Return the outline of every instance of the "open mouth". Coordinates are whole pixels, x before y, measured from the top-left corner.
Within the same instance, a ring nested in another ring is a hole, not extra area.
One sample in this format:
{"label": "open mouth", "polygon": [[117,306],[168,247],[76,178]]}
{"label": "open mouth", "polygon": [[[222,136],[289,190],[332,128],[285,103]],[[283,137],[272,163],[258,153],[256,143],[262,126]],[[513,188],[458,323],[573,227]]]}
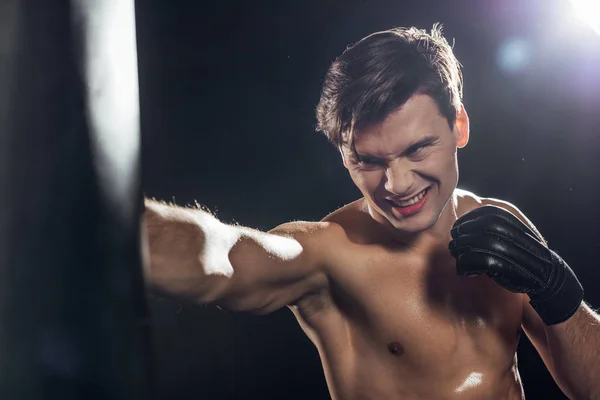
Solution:
{"label": "open mouth", "polygon": [[417,204],[424,199],[426,195],[430,188],[428,187],[413,197],[407,200],[402,201],[392,200],[386,200],[395,207],[404,208]]}
{"label": "open mouth", "polygon": [[429,196],[430,186],[408,200],[398,201],[400,200],[387,200],[392,206],[392,213],[398,218],[403,217],[407,217],[417,213],[422,209],[426,202]]}

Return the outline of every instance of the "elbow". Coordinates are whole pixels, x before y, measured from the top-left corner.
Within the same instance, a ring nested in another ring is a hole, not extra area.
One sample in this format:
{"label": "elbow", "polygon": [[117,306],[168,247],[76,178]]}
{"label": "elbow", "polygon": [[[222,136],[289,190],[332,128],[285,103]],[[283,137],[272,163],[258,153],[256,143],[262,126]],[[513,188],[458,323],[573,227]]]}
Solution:
{"label": "elbow", "polygon": [[600,400],[600,392],[596,391],[593,391],[585,392],[581,390],[572,390],[570,391],[563,391],[566,396],[570,399],[575,400]]}
{"label": "elbow", "polygon": [[270,314],[278,310],[284,306],[276,297],[267,296],[256,292],[251,293],[227,293],[212,302],[221,309],[233,312],[242,312],[254,315],[261,316]]}
{"label": "elbow", "polygon": [[575,393],[575,395],[576,396],[570,397],[574,399],[591,400],[600,400],[600,385],[598,381],[595,381],[590,384],[585,393],[578,393],[582,391],[580,390],[581,391]]}
{"label": "elbow", "polygon": [[196,259],[198,269],[202,278],[196,294],[196,300],[202,304],[218,304],[224,301],[228,297],[231,290],[231,285],[234,275],[234,270],[227,253],[211,250],[205,247]]}
{"label": "elbow", "polygon": [[597,382],[591,382],[588,384],[583,384],[580,382],[574,382],[566,377],[561,379],[554,379],[561,390],[569,399],[578,400],[600,400],[600,387]]}
{"label": "elbow", "polygon": [[149,265],[145,272],[145,279],[146,285],[150,291],[171,297],[200,304],[209,304],[216,303],[227,296],[230,286],[231,278],[222,274],[207,274],[203,272],[203,266],[198,263],[181,263],[177,267],[153,264]]}
{"label": "elbow", "polygon": [[193,295],[192,296],[194,301],[201,304],[206,305],[212,304],[219,305],[228,297],[228,293],[230,290],[231,277],[218,274],[214,274],[212,275],[204,275],[204,277],[199,284],[192,291]]}

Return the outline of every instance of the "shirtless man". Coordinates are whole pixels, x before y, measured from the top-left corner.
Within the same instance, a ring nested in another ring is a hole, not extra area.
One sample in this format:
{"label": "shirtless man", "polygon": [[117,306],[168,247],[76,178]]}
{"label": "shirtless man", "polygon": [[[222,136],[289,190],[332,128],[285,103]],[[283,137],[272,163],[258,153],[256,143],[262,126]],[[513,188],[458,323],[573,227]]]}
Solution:
{"label": "shirtless man", "polygon": [[291,222],[265,233],[248,228],[223,224],[207,212],[147,200],[145,217],[150,259],[146,273],[149,285],[162,292],[231,310],[266,314],[286,306],[293,311],[302,328],[318,349],[333,400],[450,399],[520,399],[524,397],[515,355],[521,328],[526,332],[564,393],[574,399],[600,399],[600,319],[583,301],[583,289],[568,265],[547,248],[541,235],[515,206],[499,200],[483,198],[456,188],[458,180],[457,149],[465,146],[469,138],[469,120],[461,99],[462,78],[458,62],[437,26],[429,33],[413,28],[373,33],[345,51],[329,68],[317,112],[319,127],[338,149],[351,177],[364,196],[316,222]]}

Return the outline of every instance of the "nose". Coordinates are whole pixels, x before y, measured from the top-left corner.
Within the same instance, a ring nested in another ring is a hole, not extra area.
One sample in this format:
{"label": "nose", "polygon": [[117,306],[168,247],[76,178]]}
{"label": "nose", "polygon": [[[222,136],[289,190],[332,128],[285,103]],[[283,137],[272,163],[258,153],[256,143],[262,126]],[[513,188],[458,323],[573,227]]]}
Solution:
{"label": "nose", "polygon": [[387,166],[385,174],[385,181],[384,188],[389,192],[397,196],[410,195],[415,186],[415,177],[410,164],[407,160],[395,160]]}

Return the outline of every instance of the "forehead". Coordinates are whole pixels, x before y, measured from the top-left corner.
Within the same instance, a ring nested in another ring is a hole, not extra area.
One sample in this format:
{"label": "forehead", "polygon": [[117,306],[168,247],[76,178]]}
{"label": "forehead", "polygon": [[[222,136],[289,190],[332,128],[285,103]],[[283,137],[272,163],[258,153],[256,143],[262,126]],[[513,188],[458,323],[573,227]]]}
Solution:
{"label": "forehead", "polygon": [[360,153],[393,153],[397,149],[417,141],[425,136],[435,136],[449,130],[448,122],[444,116],[440,113],[436,103],[429,95],[415,95],[399,108],[391,113],[385,120],[380,123],[367,127],[356,132],[354,143],[356,151]]}

